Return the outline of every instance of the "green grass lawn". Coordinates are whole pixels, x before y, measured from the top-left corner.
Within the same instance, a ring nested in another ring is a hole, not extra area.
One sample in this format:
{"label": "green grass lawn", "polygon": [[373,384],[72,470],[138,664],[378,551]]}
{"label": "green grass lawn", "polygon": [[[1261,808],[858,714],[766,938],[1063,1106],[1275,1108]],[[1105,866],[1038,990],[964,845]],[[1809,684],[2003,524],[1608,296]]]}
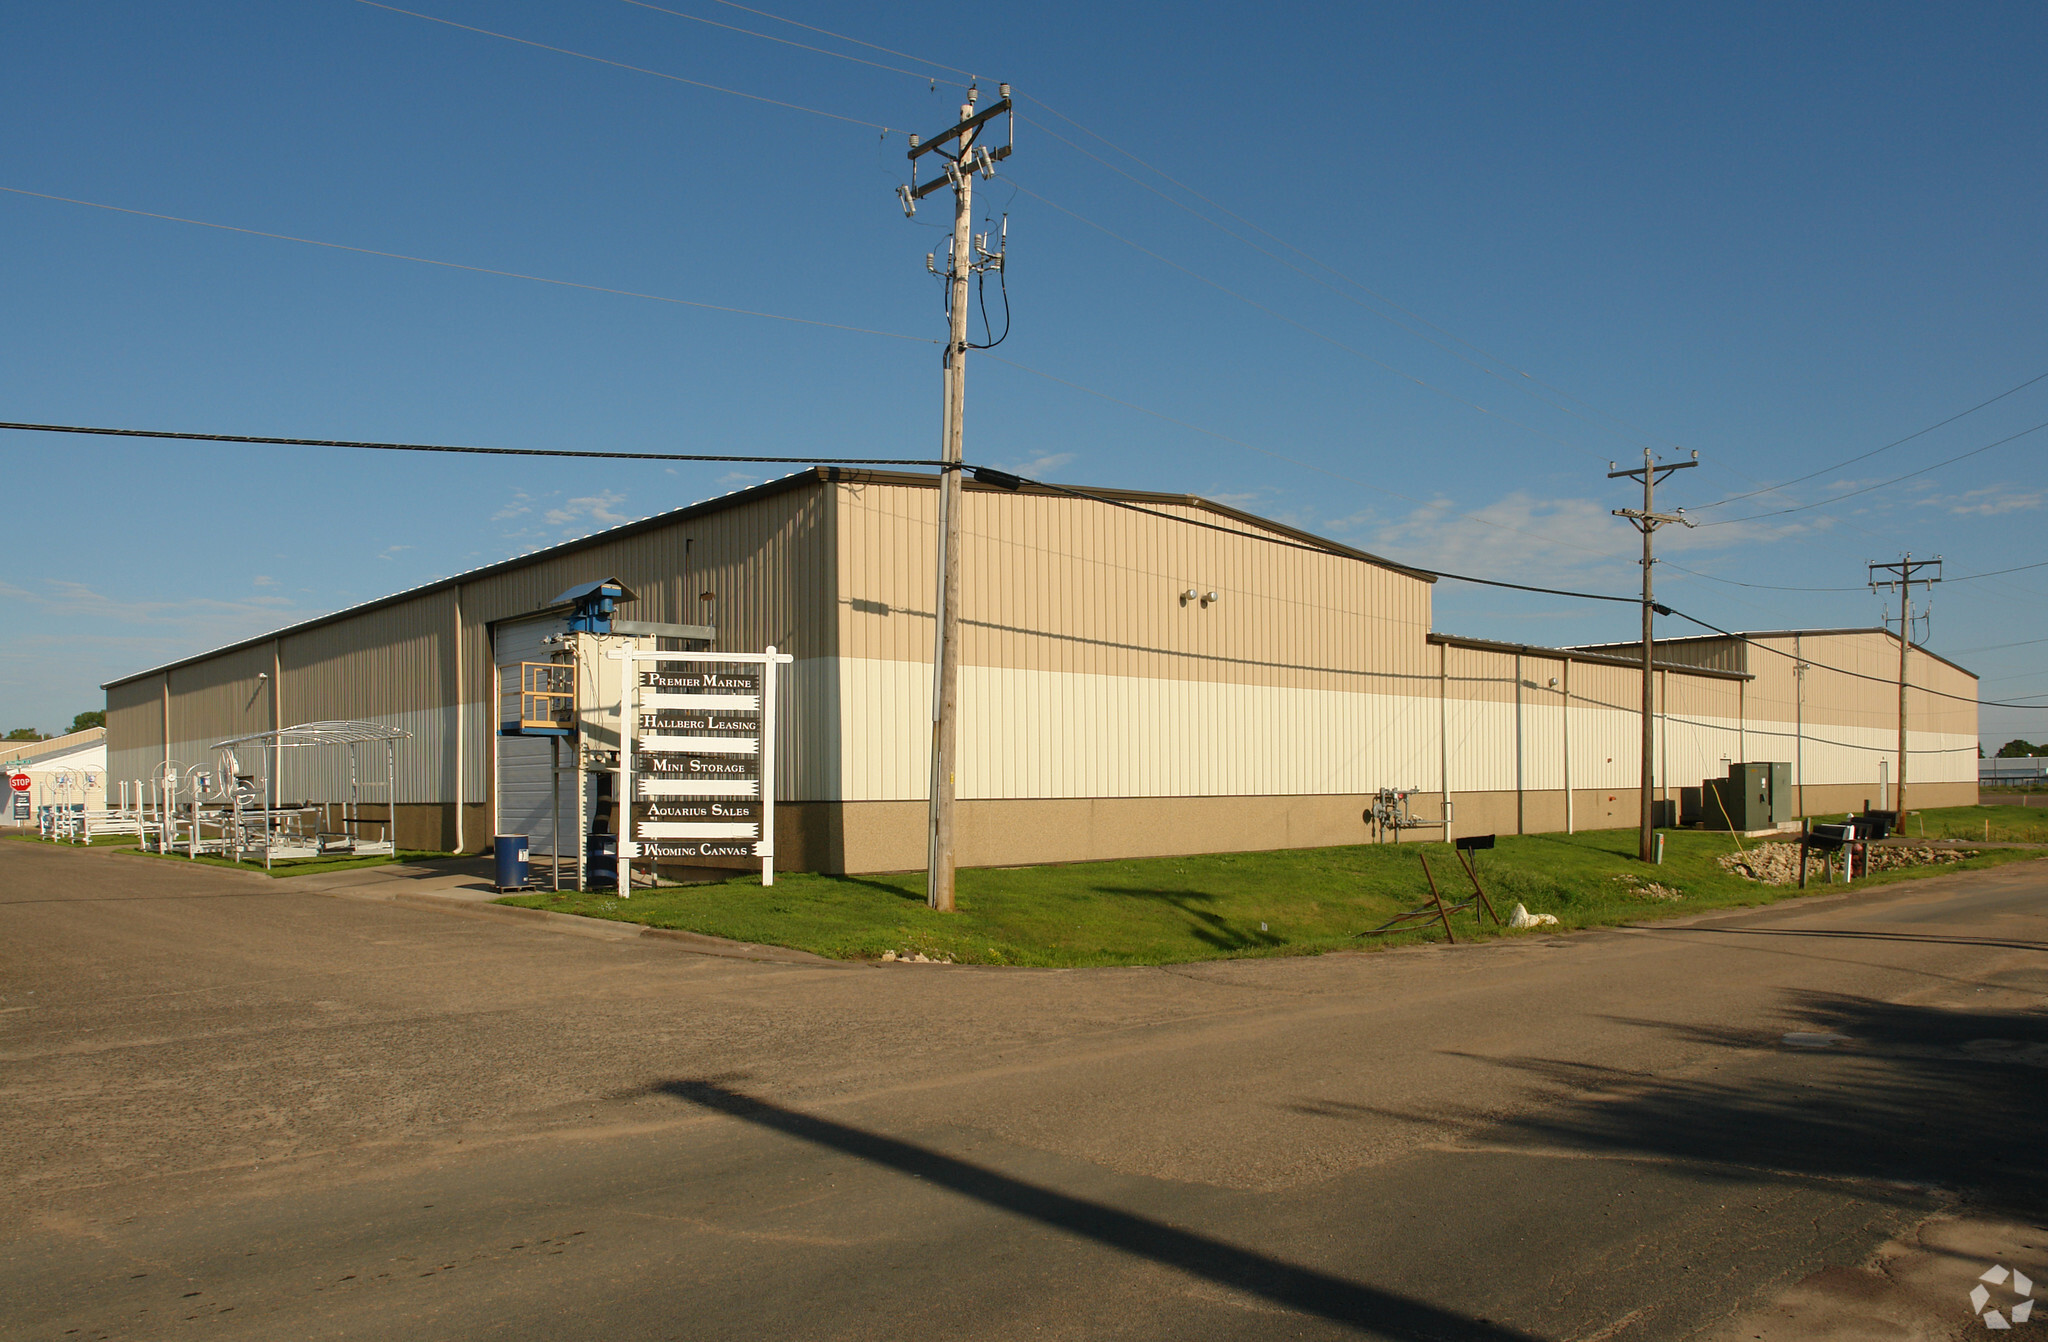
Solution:
{"label": "green grass lawn", "polygon": [[[1047,966],[1155,964],[1262,955],[1300,954],[1443,938],[1433,925],[1381,938],[1358,935],[1421,903],[1427,893],[1418,853],[1426,854],[1442,890],[1459,898],[1470,886],[1448,848],[1431,843],[1175,857],[1024,868],[962,870],[957,877],[958,912],[944,916],[925,907],[923,873],[861,877],[789,873],[764,889],[756,876],[633,894],[525,894],[499,901],[806,950],[838,959],[875,958],[891,950],[968,963]],[[1720,870],[1713,859],[1735,848],[1731,835],[1668,831],[1665,864],[1647,868],[1635,860],[1636,830],[1500,838],[1498,848],[1480,855],[1480,877],[1503,918],[1518,901],[1532,912],[1554,914],[1563,928],[1604,925],[1783,899],[1798,891],[1758,885]],[[1957,808],[1961,817],[1994,817],[1993,832],[2041,823],[2013,808]],[[2021,849],[1975,855],[1960,867],[1973,870],[2032,855]],[[1662,900],[1631,888],[1637,880],[1652,880],[1684,897]],[[1883,883],[1956,867],[1881,873],[1866,880]],[[1454,923],[1460,941],[1480,934],[1469,914]],[[1930,811],[1930,824],[1957,823]]]}
{"label": "green grass lawn", "polygon": [[2048,808],[1997,804],[1969,807],[1932,808],[1907,814],[1903,832],[1912,837],[1940,838],[1985,841],[1987,834],[1991,842],[2048,843]]}
{"label": "green grass lawn", "polygon": [[[396,856],[379,855],[362,857],[336,856],[299,859],[278,862],[265,874],[281,878],[380,866],[426,859],[451,857],[456,855],[430,850],[400,850]],[[181,853],[163,854],[136,849],[134,838],[128,838],[127,845],[139,855],[156,860],[186,862],[265,873],[261,860],[239,863],[220,856],[203,854],[195,858],[188,858]]]}

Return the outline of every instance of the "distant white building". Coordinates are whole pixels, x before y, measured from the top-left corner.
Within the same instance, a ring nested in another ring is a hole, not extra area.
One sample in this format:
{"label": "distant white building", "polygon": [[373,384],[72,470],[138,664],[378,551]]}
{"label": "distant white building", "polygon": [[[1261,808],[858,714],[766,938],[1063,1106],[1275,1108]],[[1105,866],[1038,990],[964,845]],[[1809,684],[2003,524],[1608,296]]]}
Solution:
{"label": "distant white building", "polygon": [[2009,758],[1986,758],[1979,761],[1979,780],[1982,787],[2001,785],[2028,784],[2039,785],[2048,782],[2048,756]]}
{"label": "distant white building", "polygon": [[10,776],[24,772],[30,779],[30,789],[24,793],[9,791],[5,812],[6,822],[18,826],[33,825],[39,808],[48,805],[81,805],[94,810],[106,806],[106,729],[97,727],[38,742],[0,742],[0,771]]}

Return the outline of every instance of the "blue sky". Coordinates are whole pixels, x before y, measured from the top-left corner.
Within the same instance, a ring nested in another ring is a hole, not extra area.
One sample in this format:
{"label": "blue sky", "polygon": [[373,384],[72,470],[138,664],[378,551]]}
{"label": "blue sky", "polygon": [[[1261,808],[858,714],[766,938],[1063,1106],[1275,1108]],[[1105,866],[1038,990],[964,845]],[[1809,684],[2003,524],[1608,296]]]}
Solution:
{"label": "blue sky", "polygon": [[[1012,337],[970,368],[968,457],[1070,482],[1202,493],[1424,566],[1602,592],[1632,591],[1634,534],[1606,511],[1632,502],[1608,459],[1701,452],[1659,500],[1725,524],[1666,534],[1665,600],[1728,628],[1874,624],[1864,561],[1942,553],[1950,578],[2047,560],[2048,429],[1936,466],[2048,420],[2048,379],[1864,461],[1841,464],[2048,373],[2045,10],[2022,5],[1232,5],[854,6],[780,0],[773,13],[909,54],[900,58],[711,0],[440,0],[281,0],[174,6],[71,0],[9,6],[0,204],[0,403],[8,420],[535,447],[924,457],[936,451],[939,389],[934,345],[369,255],[47,199],[50,195],[354,247],[929,339],[942,331],[938,284],[923,272],[943,207],[906,222],[893,200],[906,130],[940,130],[959,103],[955,66],[1022,95],[1017,153],[976,204],[1010,216]],[[63,726],[110,676],[736,487],[764,470],[379,455],[7,434],[0,441],[9,559],[0,571],[0,725]],[[2048,567],[1937,589],[1929,643],[1983,674],[1985,698],[2047,697]],[[1629,636],[1630,608],[1441,583],[1438,627],[1552,645]],[[1985,738],[2048,737],[2048,710],[1985,710]],[[1707,506],[1816,471],[1781,492]],[[914,75],[789,46],[814,44]]]}

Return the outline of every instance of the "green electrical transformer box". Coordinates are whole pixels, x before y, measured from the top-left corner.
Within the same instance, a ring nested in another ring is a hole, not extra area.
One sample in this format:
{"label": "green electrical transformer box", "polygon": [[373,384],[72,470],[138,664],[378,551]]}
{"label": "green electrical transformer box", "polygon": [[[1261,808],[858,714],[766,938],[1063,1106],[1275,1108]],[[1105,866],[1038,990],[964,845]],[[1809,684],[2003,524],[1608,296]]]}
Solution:
{"label": "green electrical transformer box", "polygon": [[1704,827],[1713,830],[1761,831],[1793,820],[1794,796],[1789,762],[1744,762],[1730,764],[1727,777],[1704,782],[1700,817]]}

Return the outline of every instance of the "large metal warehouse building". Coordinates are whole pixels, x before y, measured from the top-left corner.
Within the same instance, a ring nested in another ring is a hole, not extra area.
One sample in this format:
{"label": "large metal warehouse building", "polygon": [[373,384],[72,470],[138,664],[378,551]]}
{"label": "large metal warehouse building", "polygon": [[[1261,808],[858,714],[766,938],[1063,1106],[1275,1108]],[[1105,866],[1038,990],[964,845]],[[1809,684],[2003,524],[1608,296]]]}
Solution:
{"label": "large metal warehouse building", "polygon": [[[1198,498],[1150,493],[1001,488],[969,481],[964,488],[959,862],[986,865],[1363,842],[1361,811],[1381,787],[1417,790],[1416,813],[1437,816],[1447,795],[1459,833],[1626,827],[1637,815],[1639,648],[1530,648],[1436,634],[1431,628],[1432,575]],[[707,627],[715,651],[790,652],[779,719],[775,842],[781,868],[855,872],[914,869],[924,864],[938,489],[933,476],[817,468],[107,683],[109,778],[147,779],[165,760],[201,764],[220,740],[319,719],[371,720],[403,729],[394,802],[403,847],[474,850],[532,814],[492,815],[498,664],[530,656],[535,618],[566,588],[613,579],[634,594],[619,614],[634,621]],[[1864,628],[1658,642],[1658,795],[1672,797],[1742,760],[1790,761],[1807,813],[1841,811],[1877,797],[1881,766],[1896,773],[1898,638]],[[1967,670],[1912,648],[1909,781],[1915,806],[1976,800],[1976,680]],[[334,801],[333,769],[286,762],[279,781],[285,799]]]}

